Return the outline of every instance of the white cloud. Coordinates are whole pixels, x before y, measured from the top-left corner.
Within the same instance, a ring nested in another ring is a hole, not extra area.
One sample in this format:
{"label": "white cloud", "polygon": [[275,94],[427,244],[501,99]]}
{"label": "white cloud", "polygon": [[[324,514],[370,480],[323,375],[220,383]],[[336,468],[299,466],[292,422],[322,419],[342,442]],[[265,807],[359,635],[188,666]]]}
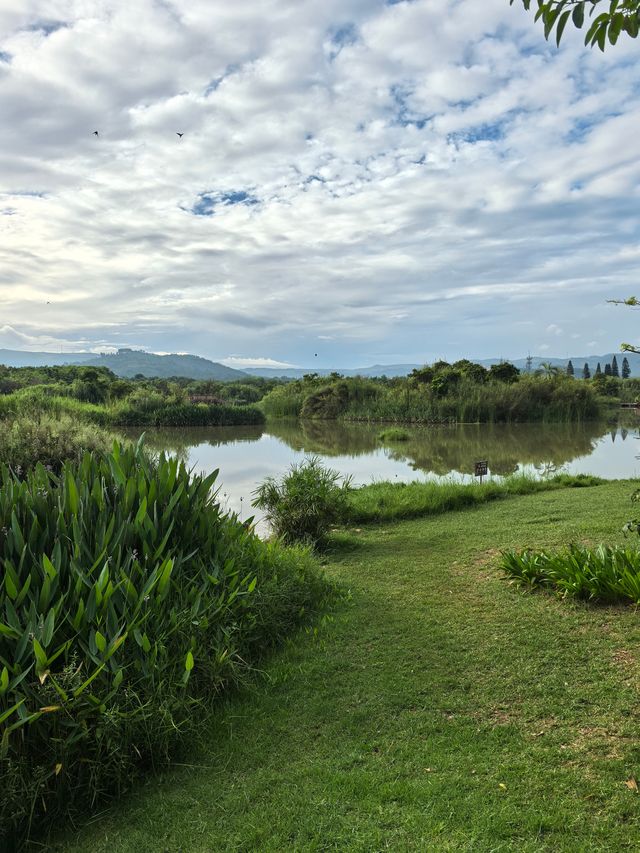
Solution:
{"label": "white cloud", "polygon": [[297,367],[290,363],[277,361],[266,357],[248,357],[230,356],[219,360],[222,363],[228,366],[240,369],[244,367],[286,368]]}
{"label": "white cloud", "polygon": [[637,210],[640,164],[621,139],[633,138],[640,116],[638,46],[622,41],[604,54],[587,51],[570,31],[560,51],[548,45],[530,16],[500,0],[422,0],[391,5],[363,0],[306,4],[285,0],[182,0],[84,3],[80,0],[4,0],[0,19],[0,179],[0,314],[29,347],[136,344],[152,351],[186,350],[217,358],[224,352],[261,352],[276,364],[310,363],[310,340],[331,341],[331,363],[360,366],[383,348],[410,355],[456,348],[450,355],[526,354],[543,328],[551,335],[601,335],[610,348],[633,335],[635,317],[604,305],[606,298],[633,293],[640,232]]}

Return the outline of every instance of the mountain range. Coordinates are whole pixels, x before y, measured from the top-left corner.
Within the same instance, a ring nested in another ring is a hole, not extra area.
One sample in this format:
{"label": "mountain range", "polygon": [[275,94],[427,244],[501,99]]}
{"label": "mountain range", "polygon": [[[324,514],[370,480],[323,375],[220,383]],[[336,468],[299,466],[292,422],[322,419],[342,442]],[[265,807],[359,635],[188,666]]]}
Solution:
{"label": "mountain range", "polygon": [[[0,349],[0,364],[13,367],[81,364],[86,366],[107,367],[119,376],[131,378],[140,375],[147,377],[169,378],[177,376],[203,380],[237,381],[250,376],[270,378],[299,378],[306,374],[313,373],[324,376],[336,371],[342,375],[370,377],[381,376],[393,377],[404,376],[423,364],[408,364],[377,365],[354,369],[337,368],[330,369],[308,368],[247,368],[240,370],[197,356],[186,354],[159,355],[132,349],[121,349],[114,353],[97,355],[89,352],[66,353],[34,352]],[[592,375],[600,362],[603,372],[605,364],[610,363],[615,355],[620,368],[625,355],[629,362],[632,376],[640,376],[640,354],[618,352],[595,355],[570,357],[576,376],[580,378],[585,363],[589,364]],[[535,371],[545,364],[565,369],[570,358],[533,356],[531,360],[530,370]],[[527,369],[527,358],[509,359],[517,367],[523,371]],[[505,360],[500,358],[473,360],[487,367]]]}

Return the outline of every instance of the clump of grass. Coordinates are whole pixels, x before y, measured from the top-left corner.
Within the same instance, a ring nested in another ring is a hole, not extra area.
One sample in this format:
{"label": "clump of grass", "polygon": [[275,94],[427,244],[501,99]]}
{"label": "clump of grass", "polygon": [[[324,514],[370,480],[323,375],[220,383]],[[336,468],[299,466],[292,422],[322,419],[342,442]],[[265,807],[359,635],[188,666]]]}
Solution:
{"label": "clump of grass", "polygon": [[607,481],[587,475],[573,475],[563,474],[550,479],[538,480],[521,474],[498,481],[489,481],[485,483],[427,482],[398,483],[380,482],[350,490],[344,520],[356,522],[383,522],[438,514],[512,496],[529,494],[563,488],[575,488],[599,485]]}
{"label": "clump of grass", "polygon": [[501,567],[512,580],[523,586],[555,589],[564,596],[608,603],[619,601],[630,601],[636,604],[640,603],[640,551],[634,547],[600,545],[594,549],[573,544],[560,552],[534,551],[529,550],[503,552]]}
{"label": "clump of grass", "polygon": [[402,442],[410,440],[411,434],[407,431],[403,429],[395,427],[391,427],[380,432],[378,436],[379,441],[384,442]]}
{"label": "clump of grass", "polygon": [[342,478],[339,472],[323,466],[319,457],[310,457],[300,464],[291,466],[287,474],[280,480],[269,477],[254,491],[254,506],[265,511],[267,519],[276,535],[286,542],[305,542],[314,546],[323,542],[332,524],[343,517],[346,511],[347,499],[350,489],[350,478]]}

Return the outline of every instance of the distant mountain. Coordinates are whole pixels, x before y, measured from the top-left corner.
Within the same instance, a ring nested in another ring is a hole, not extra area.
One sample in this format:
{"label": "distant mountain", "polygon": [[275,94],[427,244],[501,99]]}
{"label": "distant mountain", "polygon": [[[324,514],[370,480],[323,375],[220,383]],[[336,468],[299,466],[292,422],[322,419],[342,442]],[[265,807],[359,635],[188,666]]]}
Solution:
{"label": "distant mountain", "polygon": [[83,361],[84,365],[107,367],[119,376],[130,378],[140,375],[150,378],[188,377],[193,379],[227,381],[240,380],[247,377],[247,373],[226,366],[198,356],[173,354],[165,355],[158,355],[142,351],[121,348],[117,353],[95,356],[89,361]]}
{"label": "distant mountain", "polygon": [[205,380],[230,381],[246,378],[247,374],[201,357],[190,355],[158,355],[130,349],[121,349],[112,354],[26,352],[0,349],[0,364],[16,367],[31,366],[81,365],[110,368],[117,376],[131,378],[140,374],[149,378],[160,378],[183,377]]}
{"label": "distant mountain", "polygon": [[[322,369],[310,367],[306,368],[244,368],[247,374],[269,378],[300,378],[307,374],[315,373],[321,376],[327,376],[333,372],[346,376],[378,377],[383,375],[389,377],[405,376],[425,364],[409,364],[379,365],[355,369]],[[640,355],[619,352],[600,355],[559,357],[553,356],[531,356],[531,372],[541,369],[543,364],[548,364],[565,370],[569,360],[572,361],[576,377],[580,378],[585,363],[589,363],[591,374],[595,372],[596,367],[599,362],[604,373],[605,364],[610,363],[615,354],[620,371],[622,366],[622,359],[626,356],[630,364],[631,376],[640,376]],[[486,367],[505,361],[510,361],[524,373],[527,369],[527,358],[509,359],[495,357],[486,359],[469,359]]]}
{"label": "distant mountain", "polygon": [[372,377],[383,376],[392,377],[408,375],[414,369],[423,366],[419,364],[396,364],[392,365],[376,365],[369,367],[354,369],[333,368],[329,369],[313,368],[244,368],[245,372],[251,375],[267,378],[300,378],[307,374],[315,373],[321,376],[327,376],[333,372],[346,376],[355,376]]}
{"label": "distant mountain", "polygon": [[52,366],[59,365],[78,364],[95,359],[96,353],[81,352],[77,353],[59,353],[18,351],[6,349],[0,349],[0,364],[13,367],[38,366]]}
{"label": "distant mountain", "polygon": [[[312,372],[324,377],[333,372],[346,376],[376,377],[380,376],[395,377],[408,375],[412,370],[422,367],[423,363],[407,364],[377,365],[354,369],[335,368],[323,369],[315,367],[297,368],[246,368],[241,371],[201,357],[192,355],[159,355],[131,349],[121,349],[115,354],[31,352],[0,349],[0,364],[17,367],[78,364],[107,367],[120,376],[131,378],[139,374],[151,378],[186,377],[196,379],[226,381],[241,380],[249,375],[268,378],[299,378]],[[599,362],[603,371],[606,364],[611,362],[615,354],[620,370],[624,356],[628,359],[632,376],[640,376],[640,355],[616,352],[599,355],[559,357],[555,356],[531,356],[531,370],[536,371],[545,363],[565,369],[569,360],[572,361],[576,377],[580,378],[585,362],[593,375]],[[524,372],[527,368],[527,358],[505,359],[496,357],[487,359],[470,359],[487,367],[507,359]]]}

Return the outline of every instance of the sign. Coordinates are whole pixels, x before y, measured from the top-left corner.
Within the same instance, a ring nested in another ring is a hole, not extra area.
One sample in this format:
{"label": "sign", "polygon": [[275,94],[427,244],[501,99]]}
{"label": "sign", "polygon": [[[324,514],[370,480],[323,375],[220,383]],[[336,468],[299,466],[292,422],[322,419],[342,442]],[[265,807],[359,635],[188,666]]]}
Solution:
{"label": "sign", "polygon": [[488,463],[485,459],[485,461],[475,461],[475,476],[481,478],[488,474]]}

